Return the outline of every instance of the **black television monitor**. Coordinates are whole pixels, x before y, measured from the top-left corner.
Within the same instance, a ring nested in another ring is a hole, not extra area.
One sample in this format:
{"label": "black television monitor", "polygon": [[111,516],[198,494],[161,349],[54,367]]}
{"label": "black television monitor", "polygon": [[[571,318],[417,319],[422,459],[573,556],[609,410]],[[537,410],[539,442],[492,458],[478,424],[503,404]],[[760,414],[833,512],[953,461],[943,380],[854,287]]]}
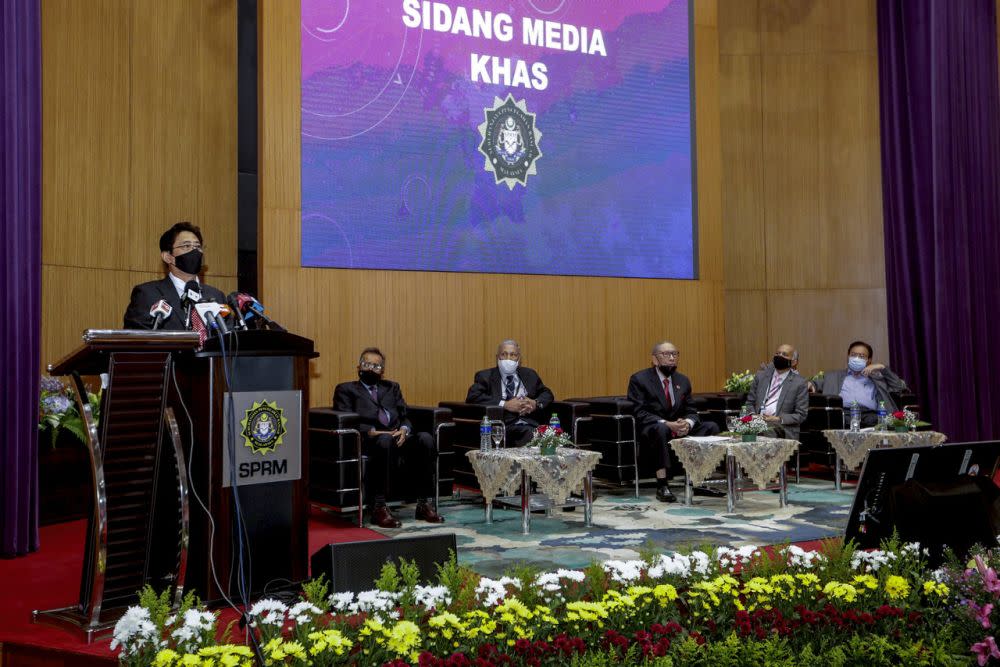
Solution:
{"label": "black television monitor", "polygon": [[939,445],[870,450],[864,463],[846,529],[846,537],[862,548],[876,547],[896,530],[902,540],[920,543],[931,551],[931,560],[939,561],[946,545],[963,557],[972,545],[996,546],[1000,528],[1000,440]]}

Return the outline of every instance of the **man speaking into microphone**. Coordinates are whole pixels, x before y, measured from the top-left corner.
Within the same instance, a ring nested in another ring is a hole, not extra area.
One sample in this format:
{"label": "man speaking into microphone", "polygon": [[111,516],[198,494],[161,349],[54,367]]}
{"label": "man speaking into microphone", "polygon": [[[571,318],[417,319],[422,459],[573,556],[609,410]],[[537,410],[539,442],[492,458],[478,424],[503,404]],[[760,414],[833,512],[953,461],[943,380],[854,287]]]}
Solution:
{"label": "man speaking into microphone", "polygon": [[209,285],[200,283],[199,275],[202,269],[204,255],[202,234],[199,227],[185,221],[177,223],[161,235],[159,242],[161,258],[167,269],[167,274],[165,278],[140,284],[133,288],[130,302],[124,316],[124,329],[152,329],[158,321],[160,330],[184,330],[190,327],[186,307],[196,293],[201,295],[199,300],[225,303],[225,295],[218,289]]}

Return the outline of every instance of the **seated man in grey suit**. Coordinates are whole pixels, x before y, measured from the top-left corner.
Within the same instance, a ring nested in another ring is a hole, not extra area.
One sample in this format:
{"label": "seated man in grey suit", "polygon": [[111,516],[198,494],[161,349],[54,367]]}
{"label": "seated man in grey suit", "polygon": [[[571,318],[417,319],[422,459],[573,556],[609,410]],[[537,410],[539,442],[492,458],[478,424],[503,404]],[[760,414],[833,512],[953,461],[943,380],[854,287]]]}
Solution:
{"label": "seated man in grey suit", "polygon": [[842,397],[845,409],[856,401],[861,409],[861,426],[874,426],[877,422],[877,410],[880,402],[884,402],[886,410],[890,413],[898,410],[890,392],[906,391],[906,383],[882,363],[873,363],[873,347],[864,341],[855,341],[849,345],[847,368],[827,370],[818,385],[812,385],[811,388],[820,393],[838,395]]}
{"label": "seated man in grey suit", "polygon": [[795,371],[798,360],[798,352],[789,344],[785,343],[777,347],[772,362],[757,372],[747,397],[747,404],[752,412],[761,415],[766,422],[771,425],[771,430],[776,437],[799,439],[800,425],[805,421],[808,411],[808,382]]}
{"label": "seated man in grey suit", "polygon": [[546,410],[554,400],[553,393],[544,384],[536,371],[520,365],[521,353],[518,343],[511,339],[501,341],[497,349],[496,366],[478,371],[467,393],[466,402],[487,405],[498,405],[504,409],[504,419],[508,446],[521,446],[530,441],[540,423],[548,421]]}

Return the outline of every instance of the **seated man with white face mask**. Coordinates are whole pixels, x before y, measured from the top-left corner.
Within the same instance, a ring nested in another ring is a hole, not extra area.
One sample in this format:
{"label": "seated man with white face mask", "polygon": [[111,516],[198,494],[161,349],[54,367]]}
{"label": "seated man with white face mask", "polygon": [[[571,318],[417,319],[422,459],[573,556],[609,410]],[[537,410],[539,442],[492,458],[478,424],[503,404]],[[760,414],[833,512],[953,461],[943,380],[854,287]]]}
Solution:
{"label": "seated man with white face mask", "polygon": [[884,402],[886,410],[891,413],[898,409],[889,392],[900,392],[906,390],[906,383],[882,363],[873,363],[873,348],[867,342],[855,341],[850,344],[848,351],[848,363],[846,368],[825,371],[824,376],[818,385],[810,384],[810,390],[825,394],[841,395],[845,409],[856,401],[861,409],[861,426],[874,426],[877,422],[878,402]]}
{"label": "seated man with white face mask", "polygon": [[505,409],[504,418],[508,446],[519,446],[527,443],[540,423],[547,421],[546,408],[555,400],[552,392],[547,388],[533,369],[520,366],[521,353],[517,341],[507,339],[499,344],[496,357],[497,366],[477,372],[466,398],[466,402],[485,405],[499,405]]}

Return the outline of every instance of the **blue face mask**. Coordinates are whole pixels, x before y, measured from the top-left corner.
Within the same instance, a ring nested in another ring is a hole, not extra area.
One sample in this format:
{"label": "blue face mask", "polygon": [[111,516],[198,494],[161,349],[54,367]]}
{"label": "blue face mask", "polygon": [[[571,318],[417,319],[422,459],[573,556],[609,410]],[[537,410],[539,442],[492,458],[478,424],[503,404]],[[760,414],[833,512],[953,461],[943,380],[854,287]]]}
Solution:
{"label": "blue face mask", "polygon": [[866,360],[860,357],[850,356],[848,362],[848,368],[853,372],[859,372],[866,368],[868,364]]}

